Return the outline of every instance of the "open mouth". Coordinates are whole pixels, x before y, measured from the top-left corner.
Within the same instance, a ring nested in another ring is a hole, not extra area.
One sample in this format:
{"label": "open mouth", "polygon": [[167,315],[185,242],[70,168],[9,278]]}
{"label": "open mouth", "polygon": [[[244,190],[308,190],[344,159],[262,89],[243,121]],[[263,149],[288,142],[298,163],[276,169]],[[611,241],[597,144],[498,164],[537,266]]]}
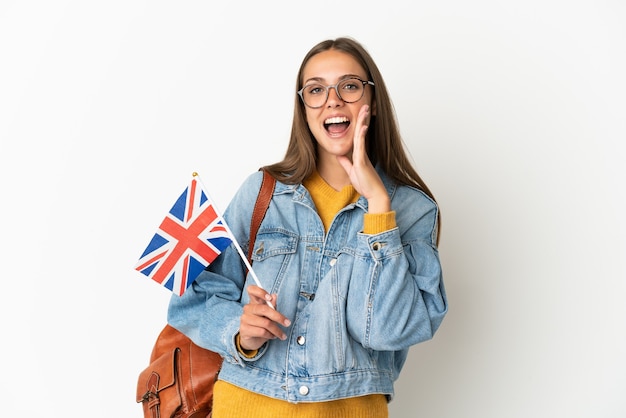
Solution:
{"label": "open mouth", "polygon": [[324,127],[328,132],[333,134],[345,132],[348,128],[350,124],[350,120],[344,116],[342,117],[335,117],[329,118],[324,121]]}

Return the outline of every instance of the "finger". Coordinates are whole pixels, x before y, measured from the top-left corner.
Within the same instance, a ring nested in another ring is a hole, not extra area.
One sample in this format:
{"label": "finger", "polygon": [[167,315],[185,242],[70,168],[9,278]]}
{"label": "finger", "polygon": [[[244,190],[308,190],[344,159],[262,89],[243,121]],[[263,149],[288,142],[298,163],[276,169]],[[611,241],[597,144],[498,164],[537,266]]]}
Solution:
{"label": "finger", "polygon": [[243,309],[243,313],[240,322],[242,335],[246,337],[252,337],[276,338],[286,339],[285,334],[279,325],[286,326],[290,326],[290,321],[279,312],[263,304],[246,304]]}
{"label": "finger", "polygon": [[270,339],[277,338],[284,339],[286,336],[283,330],[278,325],[278,324],[268,318],[254,315],[243,315],[240,322],[240,334],[244,339],[259,338]]}
{"label": "finger", "polygon": [[353,162],[361,163],[366,160],[365,139],[368,127],[366,124],[367,117],[369,113],[369,106],[365,105],[360,108],[355,129],[355,135],[353,143]]}
{"label": "finger", "polygon": [[243,322],[242,322],[240,326],[239,337],[239,341],[242,348],[246,350],[255,350],[259,348],[269,340],[276,338],[268,331],[263,328],[259,327],[251,326]]}
{"label": "finger", "polygon": [[286,333],[275,323],[265,318],[255,317],[255,319],[242,321],[240,325],[240,334],[242,339],[248,340],[262,338],[266,340],[277,338],[283,340],[287,339]]}
{"label": "finger", "polygon": [[[278,311],[270,306],[266,304],[248,304],[244,306],[244,314],[254,315],[254,316],[266,318],[283,326],[290,326],[291,323],[288,318]],[[276,303],[276,295],[272,295],[272,300],[268,302],[273,303],[273,307]]]}
{"label": "finger", "polygon": [[247,291],[250,297],[250,302],[257,304],[265,304],[272,301],[272,297],[267,291],[260,287],[255,285],[250,285],[247,287]]}

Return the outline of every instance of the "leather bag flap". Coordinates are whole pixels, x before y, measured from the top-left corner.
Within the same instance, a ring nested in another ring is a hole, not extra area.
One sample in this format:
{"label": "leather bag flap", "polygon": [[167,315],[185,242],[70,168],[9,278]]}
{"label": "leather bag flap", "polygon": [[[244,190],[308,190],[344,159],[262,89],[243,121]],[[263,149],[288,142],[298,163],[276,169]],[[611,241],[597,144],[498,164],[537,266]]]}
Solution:
{"label": "leather bag flap", "polygon": [[179,349],[175,348],[169,352],[165,353],[153,362],[145,369],[140,374],[138,379],[136,400],[138,403],[147,400],[150,394],[156,394],[165,389],[172,386],[176,383],[176,365]]}

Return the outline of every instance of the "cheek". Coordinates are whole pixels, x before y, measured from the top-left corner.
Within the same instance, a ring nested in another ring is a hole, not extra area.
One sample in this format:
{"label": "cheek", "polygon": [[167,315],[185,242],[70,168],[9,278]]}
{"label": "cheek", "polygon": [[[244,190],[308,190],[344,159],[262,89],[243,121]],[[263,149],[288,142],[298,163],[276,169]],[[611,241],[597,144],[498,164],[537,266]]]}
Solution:
{"label": "cheek", "polygon": [[315,121],[317,120],[319,116],[315,109],[311,109],[307,108],[304,114],[305,118],[305,120],[310,130],[312,130],[316,129]]}
{"label": "cheek", "polygon": [[304,106],[303,113],[305,121],[306,121],[308,125],[313,118],[311,114],[311,110],[308,107]]}

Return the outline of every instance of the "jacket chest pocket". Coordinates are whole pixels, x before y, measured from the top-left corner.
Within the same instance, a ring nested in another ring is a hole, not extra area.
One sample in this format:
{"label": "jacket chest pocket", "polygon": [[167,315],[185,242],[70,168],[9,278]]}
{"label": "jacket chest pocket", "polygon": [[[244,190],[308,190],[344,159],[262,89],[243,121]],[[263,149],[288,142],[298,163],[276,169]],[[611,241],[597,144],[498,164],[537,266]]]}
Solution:
{"label": "jacket chest pocket", "polygon": [[253,268],[265,286],[270,284],[267,280],[272,280],[271,286],[266,288],[275,290],[279,287],[280,283],[292,257],[297,252],[298,237],[283,230],[272,230],[268,231],[259,231],[254,247],[252,255]]}
{"label": "jacket chest pocket", "polygon": [[252,255],[252,261],[263,261],[272,257],[289,255],[296,252],[298,240],[297,236],[284,231],[260,231],[257,236],[257,237]]}

